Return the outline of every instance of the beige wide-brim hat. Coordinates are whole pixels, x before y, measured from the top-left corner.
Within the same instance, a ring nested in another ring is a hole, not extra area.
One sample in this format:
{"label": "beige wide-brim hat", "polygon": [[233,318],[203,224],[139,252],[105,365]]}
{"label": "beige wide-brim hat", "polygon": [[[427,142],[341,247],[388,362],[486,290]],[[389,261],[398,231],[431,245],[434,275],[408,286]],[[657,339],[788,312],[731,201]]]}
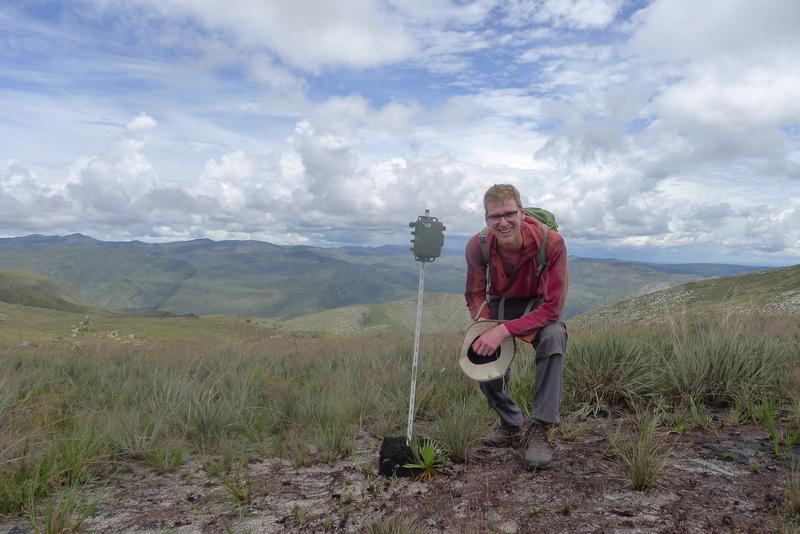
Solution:
{"label": "beige wide-brim hat", "polygon": [[482,320],[473,323],[466,331],[459,360],[459,364],[463,372],[471,379],[480,382],[490,381],[502,377],[510,366],[514,358],[516,348],[513,336],[506,338],[494,354],[489,356],[480,356],[472,350],[472,344],[480,335],[504,321]]}

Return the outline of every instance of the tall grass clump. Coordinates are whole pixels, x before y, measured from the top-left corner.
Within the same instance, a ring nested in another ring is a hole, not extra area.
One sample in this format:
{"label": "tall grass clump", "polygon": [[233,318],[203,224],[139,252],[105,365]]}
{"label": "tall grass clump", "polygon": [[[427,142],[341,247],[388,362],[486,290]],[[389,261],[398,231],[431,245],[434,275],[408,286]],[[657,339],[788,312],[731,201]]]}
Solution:
{"label": "tall grass clump", "polygon": [[331,410],[321,413],[314,424],[314,434],[315,442],[323,460],[328,463],[332,464],[341,457],[348,456],[354,448],[353,438],[348,429],[347,421],[342,417],[333,408]]}
{"label": "tall grass clump", "polygon": [[523,413],[524,417],[529,418],[532,407],[534,395],[535,375],[535,352],[529,343],[518,341],[516,346],[517,352],[513,363],[512,364],[508,387],[510,387],[512,397]]}
{"label": "tall grass clump", "polygon": [[195,390],[185,412],[187,427],[195,448],[200,452],[208,452],[221,442],[228,428],[233,424],[236,414],[231,403],[222,397],[218,389],[212,384],[206,381]]}
{"label": "tall grass clump", "polygon": [[783,352],[779,341],[759,331],[753,318],[745,314],[726,311],[719,314],[711,314],[692,321],[684,315],[670,317],[668,322],[672,347],[661,363],[665,393],[676,398],[692,398],[710,405],[730,406],[743,391],[747,391],[756,396],[774,392],[779,381],[779,365]]}
{"label": "tall grass clump", "polygon": [[663,471],[669,450],[666,444],[657,434],[657,415],[649,413],[637,413],[630,420],[626,429],[618,428],[608,436],[610,447],[619,457],[625,466],[630,483],[631,488],[638,491],[650,489],[656,485]]}
{"label": "tall grass clump", "polygon": [[142,412],[129,409],[121,413],[113,427],[111,438],[113,445],[118,452],[124,456],[133,459],[145,459],[156,448],[159,443],[164,420],[162,416],[156,414],[151,416]]}
{"label": "tall grass clump", "polygon": [[[13,400],[13,395],[15,391],[7,381],[0,381],[0,433],[4,433],[4,427],[6,422],[9,418]],[[4,443],[0,442],[0,449],[1,451]]]}
{"label": "tall grass clump", "polygon": [[420,526],[408,519],[399,517],[389,517],[375,520],[366,525],[365,530],[366,534],[428,534],[431,530]]}
{"label": "tall grass clump", "polygon": [[46,495],[57,483],[56,458],[54,452],[37,453],[30,451],[29,447],[25,446],[14,451],[15,455],[0,465],[0,478],[3,482],[0,486],[0,514],[20,512],[29,501],[41,498]]}
{"label": "tall grass clump", "polygon": [[800,457],[794,456],[789,463],[786,474],[787,482],[787,505],[790,513],[796,517],[800,517]]}
{"label": "tall grass clump", "polygon": [[477,396],[472,396],[453,399],[442,409],[434,425],[434,433],[438,441],[452,461],[458,463],[464,462],[469,453],[483,435],[489,418],[488,411],[484,408],[483,403]]}
{"label": "tall grass clump", "polygon": [[63,490],[50,498],[42,505],[38,504],[32,494],[29,498],[27,505],[27,514],[33,530],[38,534],[66,534],[82,532],[81,526],[97,508],[97,502],[86,495],[85,485],[76,482],[68,486]]}
{"label": "tall grass clump", "polygon": [[573,342],[564,361],[564,390],[567,403],[575,407],[582,405],[591,406],[594,413],[607,412],[616,407],[630,407],[655,393],[655,360],[647,345],[634,334],[624,334],[619,332],[597,333],[585,339]]}

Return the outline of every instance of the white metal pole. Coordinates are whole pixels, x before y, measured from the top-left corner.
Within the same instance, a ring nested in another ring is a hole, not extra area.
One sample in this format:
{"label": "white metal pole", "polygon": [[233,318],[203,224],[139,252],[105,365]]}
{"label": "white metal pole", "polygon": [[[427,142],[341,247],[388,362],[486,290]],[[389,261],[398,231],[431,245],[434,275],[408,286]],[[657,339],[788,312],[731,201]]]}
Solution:
{"label": "white metal pole", "polygon": [[417,304],[415,333],[413,357],[410,396],[408,412],[408,419],[406,440],[406,444],[410,445],[412,437],[413,423],[415,408],[415,397],[417,373],[419,353],[419,344],[421,324],[424,278],[424,271],[425,261],[420,262],[419,279],[419,284]]}

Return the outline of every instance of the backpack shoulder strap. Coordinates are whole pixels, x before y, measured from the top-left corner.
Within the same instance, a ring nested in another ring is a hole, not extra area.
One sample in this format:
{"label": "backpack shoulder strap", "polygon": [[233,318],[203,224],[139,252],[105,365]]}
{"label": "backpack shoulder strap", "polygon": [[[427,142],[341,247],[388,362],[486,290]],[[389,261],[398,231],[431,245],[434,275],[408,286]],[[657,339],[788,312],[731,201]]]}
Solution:
{"label": "backpack shoulder strap", "polygon": [[491,278],[489,258],[489,253],[487,239],[489,229],[487,225],[479,232],[479,243],[482,255],[483,262],[486,267],[485,275],[486,277],[486,286],[487,294],[491,287]]}
{"label": "backpack shoulder strap", "polygon": [[487,240],[487,236],[489,231],[489,227],[484,227],[479,234],[479,243],[484,263],[488,265],[489,259],[489,254]]}

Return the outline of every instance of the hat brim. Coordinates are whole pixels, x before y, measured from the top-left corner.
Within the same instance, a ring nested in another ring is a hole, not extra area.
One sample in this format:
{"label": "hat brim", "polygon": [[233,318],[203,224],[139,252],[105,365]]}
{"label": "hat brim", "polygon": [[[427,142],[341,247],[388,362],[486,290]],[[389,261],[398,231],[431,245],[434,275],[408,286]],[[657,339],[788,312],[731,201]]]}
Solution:
{"label": "hat brim", "polygon": [[466,331],[459,360],[459,364],[463,372],[471,379],[478,382],[485,382],[501,378],[509,368],[515,356],[516,348],[514,338],[510,336],[504,340],[494,355],[486,357],[475,354],[471,349],[472,344],[481,334],[504,322],[492,320],[482,320],[473,323]]}

